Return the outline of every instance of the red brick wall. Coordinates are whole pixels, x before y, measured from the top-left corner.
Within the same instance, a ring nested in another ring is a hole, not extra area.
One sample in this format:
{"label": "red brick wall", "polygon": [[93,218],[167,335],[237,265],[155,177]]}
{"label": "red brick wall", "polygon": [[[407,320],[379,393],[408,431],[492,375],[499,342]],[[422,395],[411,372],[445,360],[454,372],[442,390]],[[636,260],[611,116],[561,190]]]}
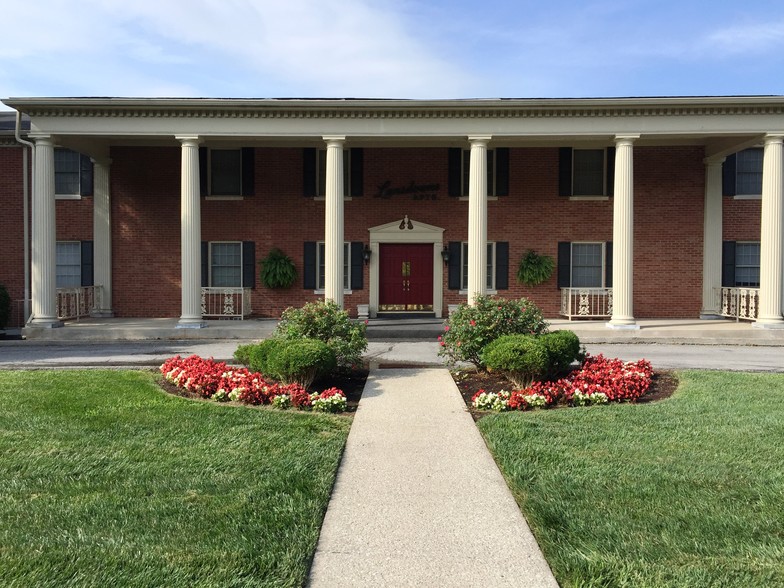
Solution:
{"label": "red brick wall", "polygon": [[[639,317],[672,317],[697,316],[700,306],[704,172],[701,147],[657,148],[637,147],[635,151],[635,314]],[[180,312],[179,149],[175,148],[116,148],[112,150],[114,305],[118,316],[178,316]],[[529,296],[550,316],[557,316],[560,300],[555,278],[532,289],[518,284],[514,276],[518,262],[527,248],[556,257],[558,241],[612,241],[612,201],[573,201],[558,196],[558,150],[554,148],[511,149],[510,160],[510,194],[488,204],[488,239],[510,243],[510,288],[504,296]],[[294,287],[285,291],[269,291],[258,284],[252,295],[255,313],[277,316],[284,307],[320,298],[302,287],[303,242],[324,240],[324,202],[302,197],[302,149],[256,149],[256,195],[241,201],[202,201],[202,240],[251,240],[256,242],[258,260],[275,245],[295,260],[299,277]],[[444,242],[466,240],[468,203],[447,197],[447,156],[444,148],[401,149],[383,148],[364,150],[364,196],[345,202],[345,240],[368,242],[368,228],[407,216],[417,221],[445,227]],[[437,201],[415,201],[409,196],[375,197],[379,185],[388,180],[397,186],[414,183],[441,184]],[[345,297],[346,307],[353,310],[357,304],[368,302],[368,267],[364,267],[365,288]],[[445,305],[465,300],[455,291],[449,291],[444,276]]]}
{"label": "red brick wall", "polygon": [[19,304],[15,301],[21,301],[24,297],[24,260],[23,185],[22,148],[18,146],[0,146],[0,202],[2,206],[0,216],[0,238],[2,245],[2,255],[0,255],[0,283],[6,287],[12,300],[12,322],[9,326],[16,327],[18,318],[14,314]]}

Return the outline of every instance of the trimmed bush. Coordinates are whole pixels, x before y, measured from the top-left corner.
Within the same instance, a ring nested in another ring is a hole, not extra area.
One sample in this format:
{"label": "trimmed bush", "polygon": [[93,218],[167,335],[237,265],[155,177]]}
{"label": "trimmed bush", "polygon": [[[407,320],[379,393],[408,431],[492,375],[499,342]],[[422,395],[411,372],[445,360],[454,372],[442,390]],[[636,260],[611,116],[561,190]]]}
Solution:
{"label": "trimmed bush", "polygon": [[317,377],[333,370],[336,365],[334,352],[322,341],[315,339],[298,339],[294,340],[278,339],[270,339],[265,341],[266,345],[260,345],[254,353],[254,357],[262,361],[267,372],[261,371],[285,384],[295,383],[307,389]]}
{"label": "trimmed bush", "polygon": [[535,380],[547,373],[550,368],[550,360],[547,348],[541,339],[528,335],[505,335],[495,340],[486,346],[482,354],[482,358],[487,368],[504,372],[517,388],[524,388],[528,386]]}
{"label": "trimmed bush", "polygon": [[0,330],[4,330],[9,321],[11,312],[11,301],[9,293],[4,285],[0,285]]}
{"label": "trimmed bush", "polygon": [[470,362],[482,370],[485,366],[482,356],[484,347],[501,336],[513,334],[539,335],[547,332],[547,324],[539,308],[526,298],[516,299],[508,299],[479,296],[473,306],[463,303],[449,317],[445,324],[445,331],[439,338],[441,345],[440,355],[446,358],[449,363]]}
{"label": "trimmed bush", "polygon": [[351,320],[346,311],[342,310],[332,301],[320,301],[306,304],[301,308],[288,308],[283,313],[274,333],[275,338],[290,339],[301,339],[306,338],[317,339],[327,344],[334,353],[337,366],[343,368],[351,368],[361,364],[362,355],[367,348],[366,325],[362,322]]}
{"label": "trimmed bush", "polygon": [[245,366],[249,366],[250,362],[250,354],[256,344],[244,344],[238,346],[233,355],[234,359],[239,363]]}
{"label": "trimmed bush", "polygon": [[[253,371],[274,377],[269,371],[267,367],[268,357],[278,349],[279,343],[274,339],[267,339],[248,346],[247,356],[248,360],[246,365]],[[237,357],[237,352],[242,351],[239,347],[234,357]],[[245,350],[242,349],[243,355]]]}
{"label": "trimmed bush", "polygon": [[581,348],[579,339],[574,332],[566,330],[560,330],[543,335],[540,340],[547,350],[549,358],[549,364],[548,375],[552,376],[556,376],[567,371],[573,362],[577,361],[581,362],[585,355]]}

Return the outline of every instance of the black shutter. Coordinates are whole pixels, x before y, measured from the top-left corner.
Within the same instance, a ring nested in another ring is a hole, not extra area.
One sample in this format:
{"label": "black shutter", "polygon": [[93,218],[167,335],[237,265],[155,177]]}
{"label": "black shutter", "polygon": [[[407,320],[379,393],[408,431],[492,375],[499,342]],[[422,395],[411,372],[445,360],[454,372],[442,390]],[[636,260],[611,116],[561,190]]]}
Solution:
{"label": "black shutter", "polygon": [[734,287],[736,283],[735,269],[736,265],[736,241],[723,241],[722,246],[722,287]]}
{"label": "black shutter", "polygon": [[361,242],[351,242],[350,247],[350,253],[351,257],[350,262],[351,267],[350,284],[350,288],[353,290],[359,290],[363,289],[363,269],[364,260],[363,256],[364,244]]}
{"label": "black shutter", "polygon": [[508,242],[496,242],[496,290],[506,290],[509,286],[508,271],[509,273],[509,246]]}
{"label": "black shutter", "polygon": [[607,164],[606,167],[606,178],[607,194],[605,195],[612,196],[614,193],[614,183],[615,161],[616,147],[608,147],[606,151]]}
{"label": "black shutter", "polygon": [[317,242],[305,242],[304,245],[303,268],[303,275],[304,279],[303,284],[303,289],[315,290],[317,286],[316,282],[317,278],[316,276],[317,272],[316,264]]}
{"label": "black shutter", "polygon": [[462,242],[449,242],[448,249],[449,253],[448,272],[448,289],[459,290],[461,285],[461,279],[462,251]]}
{"label": "black shutter", "polygon": [[241,149],[241,171],[242,175],[241,182],[242,196],[253,196],[255,193],[255,149],[251,147]]}
{"label": "black shutter", "polygon": [[209,287],[209,243],[205,241],[201,241],[201,283],[202,287]]}
{"label": "black shutter", "polygon": [[93,241],[81,241],[81,286],[85,287],[94,285],[94,275],[93,277],[94,262]]}
{"label": "black shutter", "polygon": [[722,172],[722,191],[724,196],[734,196],[737,194],[736,177],[736,154],[728,155],[723,163]]}
{"label": "black shutter", "polygon": [[80,196],[88,196],[93,195],[94,190],[93,173],[93,163],[89,156],[80,153]]}
{"label": "black shutter", "polygon": [[199,147],[199,165],[200,187],[200,193],[203,197],[209,195],[208,177],[209,177],[208,171],[209,160],[207,147]]}
{"label": "black shutter", "polygon": [[[559,196],[566,197],[572,196],[572,148],[567,147],[559,148]],[[559,287],[561,287],[559,281]]]}
{"label": "black shutter", "polygon": [[364,194],[363,179],[364,175],[363,166],[364,153],[362,148],[352,148],[350,151],[350,197],[360,197]]}
{"label": "black shutter", "polygon": [[255,243],[254,241],[244,241],[242,244],[242,259],[243,265],[242,286],[245,288],[249,287],[255,289],[256,285],[256,272]]}
{"label": "black shutter", "polygon": [[463,150],[460,148],[448,148],[448,193],[450,197],[458,197],[462,196],[462,156]]}
{"label": "black shutter", "polygon": [[557,284],[558,288],[566,288],[570,287],[571,275],[571,242],[558,242],[558,249],[557,272]]}
{"label": "black shutter", "polygon": [[317,151],[315,148],[303,148],[303,195],[306,197],[315,197],[317,193],[316,177]]}
{"label": "black shutter", "polygon": [[605,287],[609,288],[613,288],[613,243],[610,241],[605,243]]}
{"label": "black shutter", "polygon": [[495,196],[507,196],[509,193],[509,148],[497,148],[495,151],[495,170],[496,174],[495,181]]}

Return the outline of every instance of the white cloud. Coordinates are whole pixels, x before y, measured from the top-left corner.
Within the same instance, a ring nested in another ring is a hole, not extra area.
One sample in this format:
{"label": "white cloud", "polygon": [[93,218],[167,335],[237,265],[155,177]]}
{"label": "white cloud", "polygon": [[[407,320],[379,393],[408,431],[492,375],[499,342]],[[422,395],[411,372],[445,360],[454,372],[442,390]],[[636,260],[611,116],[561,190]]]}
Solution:
{"label": "white cloud", "polygon": [[784,47],[784,21],[761,23],[739,25],[720,29],[707,35],[704,42],[707,47],[718,50],[725,54],[758,53],[764,53],[776,51],[781,52]]}

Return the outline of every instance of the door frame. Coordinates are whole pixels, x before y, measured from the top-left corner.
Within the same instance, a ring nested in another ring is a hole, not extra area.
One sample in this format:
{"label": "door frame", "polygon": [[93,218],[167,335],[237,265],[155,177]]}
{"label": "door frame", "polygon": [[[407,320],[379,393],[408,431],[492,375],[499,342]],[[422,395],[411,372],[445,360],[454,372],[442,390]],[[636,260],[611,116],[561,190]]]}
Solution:
{"label": "door frame", "polygon": [[370,276],[369,293],[369,313],[372,318],[378,314],[380,281],[379,246],[382,242],[395,244],[406,243],[432,244],[433,250],[433,312],[438,319],[443,317],[443,284],[444,266],[441,254],[443,247],[443,235],[444,229],[409,219],[402,219],[381,225],[369,229],[371,253],[369,267]]}

